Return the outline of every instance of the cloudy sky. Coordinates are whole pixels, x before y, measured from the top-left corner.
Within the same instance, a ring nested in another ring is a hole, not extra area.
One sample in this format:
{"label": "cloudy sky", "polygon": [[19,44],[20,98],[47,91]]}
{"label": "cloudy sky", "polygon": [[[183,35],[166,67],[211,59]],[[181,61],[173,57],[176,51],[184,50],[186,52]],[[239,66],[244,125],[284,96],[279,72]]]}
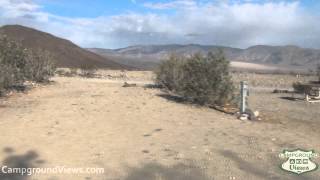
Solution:
{"label": "cloudy sky", "polygon": [[296,45],[304,47],[320,48],[320,0],[314,0],[189,0],[120,0],[114,1],[106,0],[0,0],[0,25],[13,24],[19,24],[39,29],[70,40],[83,47],[117,48],[140,44],[166,44],[170,43],[183,44],[188,44],[192,43],[230,46],[244,48],[257,44],[278,45]]}

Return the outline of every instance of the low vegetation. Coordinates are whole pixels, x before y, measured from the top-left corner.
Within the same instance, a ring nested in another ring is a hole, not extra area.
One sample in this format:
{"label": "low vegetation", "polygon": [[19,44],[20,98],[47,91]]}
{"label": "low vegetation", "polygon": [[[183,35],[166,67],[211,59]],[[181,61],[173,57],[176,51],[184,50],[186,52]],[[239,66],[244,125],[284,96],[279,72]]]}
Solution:
{"label": "low vegetation", "polygon": [[9,89],[18,86],[22,86],[26,80],[27,81],[44,82],[48,81],[50,77],[54,75],[55,67],[51,56],[47,52],[43,51],[31,51],[24,48],[18,43],[12,41],[5,36],[0,35],[0,94]]}
{"label": "low vegetation", "polygon": [[81,73],[79,74],[84,77],[90,78],[94,77],[97,71],[97,69],[94,65],[88,64],[82,64],[80,68]]}
{"label": "low vegetation", "polygon": [[37,50],[39,51],[30,51],[27,56],[28,60],[26,65],[26,69],[27,73],[26,74],[29,80],[37,82],[47,82],[51,76],[52,77],[54,75],[55,71],[56,68],[51,56],[47,51],[43,51]]}
{"label": "low vegetation", "polygon": [[309,94],[313,91],[313,87],[320,83],[320,64],[319,64],[316,69],[315,72],[316,72],[315,74],[317,78],[315,82],[314,79],[311,81],[303,83],[299,82],[297,82],[293,83],[292,88],[293,86],[294,92],[302,94]]}
{"label": "low vegetation", "polygon": [[163,87],[171,92],[184,98],[191,102],[203,105],[214,105],[225,106],[229,104],[236,104],[234,93],[235,89],[231,79],[231,75],[229,73],[229,62],[225,58],[222,52],[215,54],[209,53],[205,56],[200,54],[196,54],[189,57],[180,57],[173,55],[167,60],[162,62],[156,72],[156,82]]}
{"label": "low vegetation", "polygon": [[97,73],[98,69],[97,70],[96,66],[88,64],[82,64],[79,69],[74,67],[70,68],[58,68],[55,73],[60,76],[69,77],[74,77],[78,76],[88,78],[93,78],[97,77]]}
{"label": "low vegetation", "polygon": [[293,87],[295,93],[304,94],[310,91],[311,90],[311,86],[304,84],[303,84],[300,82],[295,82],[297,83],[293,83],[292,87]]}

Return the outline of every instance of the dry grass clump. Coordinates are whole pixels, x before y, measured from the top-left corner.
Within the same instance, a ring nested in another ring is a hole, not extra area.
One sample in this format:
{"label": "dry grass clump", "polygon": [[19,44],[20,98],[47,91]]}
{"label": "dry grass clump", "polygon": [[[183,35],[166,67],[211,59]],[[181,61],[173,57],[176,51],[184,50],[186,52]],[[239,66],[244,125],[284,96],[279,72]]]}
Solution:
{"label": "dry grass clump", "polygon": [[55,75],[56,74],[59,76],[69,77],[73,77],[78,76],[78,69],[76,68],[59,68],[55,71]]}
{"label": "dry grass clump", "polygon": [[80,76],[90,78],[96,77],[95,76],[98,69],[93,65],[89,64],[82,64],[80,68]]}
{"label": "dry grass clump", "polygon": [[79,69],[74,67],[70,68],[61,68],[57,69],[55,73],[60,76],[69,77],[74,77],[78,76],[88,78],[94,78],[98,77],[99,74],[97,74],[98,69],[95,66],[86,64],[82,64]]}

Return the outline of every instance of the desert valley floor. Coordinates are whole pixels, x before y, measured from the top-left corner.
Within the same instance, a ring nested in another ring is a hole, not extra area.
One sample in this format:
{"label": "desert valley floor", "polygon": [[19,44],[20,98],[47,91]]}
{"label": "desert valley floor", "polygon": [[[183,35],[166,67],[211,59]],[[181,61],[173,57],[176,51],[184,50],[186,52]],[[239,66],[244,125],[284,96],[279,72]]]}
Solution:
{"label": "desert valley floor", "polygon": [[[6,98],[0,99],[0,164],[7,163],[21,167],[53,167],[57,166],[76,167],[105,167],[105,174],[48,174],[29,177],[0,177],[0,180],[8,179],[25,180],[29,179],[62,180],[87,180],[118,179],[130,180],[175,179],[225,179],[229,180],[268,179],[290,180],[295,179],[320,179],[320,171],[315,171],[299,176],[282,171],[279,167],[284,160],[279,158],[279,154],[285,149],[293,149],[297,148],[310,149],[320,152],[320,104],[311,104],[301,101],[291,101],[285,97],[290,95],[273,94],[268,91],[253,91],[250,96],[250,102],[253,108],[260,111],[263,119],[259,122],[241,121],[234,116],[211,109],[178,102],[158,89],[144,87],[152,80],[147,72],[129,72],[126,81],[137,83],[136,87],[123,88],[124,79],[101,78],[88,79],[79,77],[55,77],[51,84],[36,87],[25,93],[18,93]],[[320,163],[319,158],[315,162]]]}

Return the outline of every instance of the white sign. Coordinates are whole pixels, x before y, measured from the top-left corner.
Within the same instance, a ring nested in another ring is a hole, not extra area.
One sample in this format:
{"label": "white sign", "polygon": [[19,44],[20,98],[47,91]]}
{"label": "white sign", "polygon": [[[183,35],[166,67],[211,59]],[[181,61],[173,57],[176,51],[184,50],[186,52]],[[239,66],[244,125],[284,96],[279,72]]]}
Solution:
{"label": "white sign", "polygon": [[286,150],[278,156],[281,158],[286,158],[287,160],[281,166],[282,169],[296,174],[300,174],[316,170],[318,167],[318,165],[310,159],[312,158],[316,158],[318,155],[313,150],[309,151],[301,150],[302,149],[299,149],[291,151]]}

